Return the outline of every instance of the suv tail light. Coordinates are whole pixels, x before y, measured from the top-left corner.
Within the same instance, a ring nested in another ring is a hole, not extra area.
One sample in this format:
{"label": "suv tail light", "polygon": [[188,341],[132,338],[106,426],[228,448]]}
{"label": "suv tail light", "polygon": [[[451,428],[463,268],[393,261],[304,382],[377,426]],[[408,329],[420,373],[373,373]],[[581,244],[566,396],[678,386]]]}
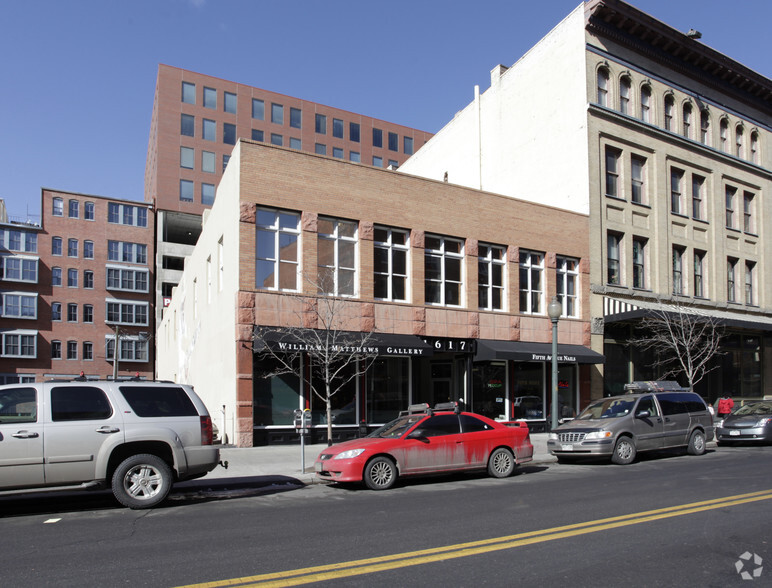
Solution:
{"label": "suv tail light", "polygon": [[201,432],[201,441],[202,445],[213,445],[213,430],[211,418],[210,416],[200,416]]}

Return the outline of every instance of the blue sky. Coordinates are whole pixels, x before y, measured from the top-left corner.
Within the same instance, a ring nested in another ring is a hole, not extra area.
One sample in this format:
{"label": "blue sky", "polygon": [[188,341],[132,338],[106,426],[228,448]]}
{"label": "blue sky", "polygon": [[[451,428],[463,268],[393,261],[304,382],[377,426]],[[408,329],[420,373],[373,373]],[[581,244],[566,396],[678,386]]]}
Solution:
{"label": "blue sky", "polygon": [[[163,63],[333,106],[435,133],[473,98],[473,86],[488,87],[490,70],[497,64],[511,65],[579,4],[581,0],[393,0],[389,2],[358,0],[20,0],[3,2],[3,23],[0,35],[0,80],[0,193],[12,217],[39,216],[41,187],[126,199],[142,200],[145,163],[157,65]],[[633,0],[635,6],[679,30],[697,29],[703,33],[702,42],[768,77],[772,77],[769,45],[772,2],[763,0]]]}

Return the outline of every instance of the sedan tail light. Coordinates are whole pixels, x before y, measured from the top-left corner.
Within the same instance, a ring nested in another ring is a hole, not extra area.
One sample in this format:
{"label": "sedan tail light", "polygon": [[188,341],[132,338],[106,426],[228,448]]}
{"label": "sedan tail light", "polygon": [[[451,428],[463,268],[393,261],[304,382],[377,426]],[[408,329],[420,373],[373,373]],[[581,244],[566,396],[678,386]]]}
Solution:
{"label": "sedan tail light", "polygon": [[201,441],[202,445],[213,445],[213,430],[211,418],[210,416],[200,416],[201,432]]}

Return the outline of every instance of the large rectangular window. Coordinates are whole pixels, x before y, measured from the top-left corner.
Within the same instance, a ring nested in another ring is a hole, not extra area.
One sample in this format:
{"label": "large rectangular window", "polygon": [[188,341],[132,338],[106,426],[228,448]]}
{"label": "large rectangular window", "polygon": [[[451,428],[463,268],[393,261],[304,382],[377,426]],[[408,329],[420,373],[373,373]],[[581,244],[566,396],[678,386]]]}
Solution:
{"label": "large rectangular window", "polygon": [[107,281],[106,283],[107,289],[138,292],[149,292],[148,281],[149,270],[142,270],[107,266]]}
{"label": "large rectangular window", "polygon": [[201,203],[204,205],[210,206],[214,204],[215,196],[215,184],[203,183],[201,185]]}
{"label": "large rectangular window", "polygon": [[[126,336],[122,335],[120,339],[120,347],[118,355],[119,362],[138,362],[140,363],[148,361],[148,340],[135,336]],[[107,336],[105,339],[106,361],[113,361],[115,356],[115,336]]]}
{"label": "large rectangular window", "polygon": [[134,243],[108,240],[108,261],[130,263],[147,264],[147,245]]}
{"label": "large rectangular window", "polygon": [[194,183],[193,181],[181,179],[180,182],[180,188],[179,195],[180,201],[189,202],[193,202],[194,198]]}
{"label": "large rectangular window", "polygon": [[349,125],[349,140],[353,142],[360,142],[360,123],[350,122]]}
{"label": "large rectangular window", "polygon": [[675,214],[683,214],[682,199],[682,184],[684,172],[681,170],[673,168],[670,175],[671,179],[671,212]]}
{"label": "large rectangular window", "polygon": [[683,267],[684,247],[674,246],[672,253],[672,290],[674,295],[683,295],[684,293]]}
{"label": "large rectangular window", "polygon": [[300,109],[291,107],[290,110],[290,127],[300,129],[302,128],[302,112]]}
{"label": "large rectangular window", "polygon": [[737,190],[735,188],[727,186],[725,192],[725,216],[726,228],[735,229],[735,218],[736,194]]}
{"label": "large rectangular window", "polygon": [[265,106],[264,101],[259,99],[253,98],[252,101],[252,119],[263,120],[265,119]]}
{"label": "large rectangular window", "polygon": [[611,197],[620,198],[619,187],[619,161],[621,153],[618,149],[606,146],[605,151],[605,195]]}
{"label": "large rectangular window", "polygon": [[409,243],[408,231],[383,227],[375,227],[374,232],[374,297],[382,300],[406,301],[408,294],[407,290],[408,282],[407,276]]}
{"label": "large rectangular window", "polygon": [[122,324],[148,326],[148,303],[136,303],[131,301],[109,300],[106,303],[106,322],[113,324]]}
{"label": "large rectangular window", "polygon": [[454,238],[425,235],[425,303],[446,306],[462,306],[463,284],[463,241]]}
{"label": "large rectangular window", "polygon": [[609,232],[607,236],[607,283],[614,285],[621,285],[621,235]]}
{"label": "large rectangular window", "polygon": [[693,173],[692,178],[692,215],[694,219],[700,220],[704,220],[705,217],[704,212],[704,185],[705,179]]}
{"label": "large rectangular window", "polygon": [[413,142],[413,138],[405,136],[403,139],[403,152],[408,155],[412,155],[414,149]]}
{"label": "large rectangular window", "polygon": [[217,90],[213,88],[204,87],[203,92],[204,107],[210,109],[217,109]]}
{"label": "large rectangular window", "polygon": [[577,318],[579,313],[578,295],[579,273],[579,260],[574,258],[557,256],[556,260],[557,264],[556,269],[556,291],[558,299],[562,305],[562,316]]}
{"label": "large rectangular window", "polygon": [[327,131],[327,116],[320,114],[315,114],[315,133],[320,134],[326,135]]}
{"label": "large rectangular window", "polygon": [[13,256],[0,256],[0,277],[5,280],[9,281],[37,283],[38,279],[38,259]]}
{"label": "large rectangular window", "polygon": [[209,141],[216,141],[216,121],[208,119],[203,119],[202,132],[202,139]]}
{"label": "large rectangular window", "polygon": [[743,197],[743,229],[745,233],[751,234],[755,233],[755,229],[753,221],[753,212],[754,194],[745,190]]}
{"label": "large rectangular window", "polygon": [[373,147],[382,148],[383,146],[383,131],[377,128],[373,128],[372,134],[373,136]]}
{"label": "large rectangular window", "polygon": [[196,104],[195,95],[195,84],[187,82],[182,82],[181,93],[181,100],[183,103]]}
{"label": "large rectangular window", "polygon": [[186,114],[181,114],[181,121],[180,134],[184,136],[195,137],[195,120],[194,116]]}
{"label": "large rectangular window", "polygon": [[237,114],[237,95],[233,93],[228,92],[224,92],[224,112],[228,113]]}
{"label": "large rectangular window", "polygon": [[332,137],[344,139],[344,124],[343,120],[339,119],[333,118],[332,133]]}
{"label": "large rectangular window", "polygon": [[705,298],[705,279],[704,266],[705,252],[696,250],[695,249],[693,259],[693,280],[694,296],[700,298]]}
{"label": "large rectangular window", "polygon": [[522,250],[520,250],[519,258],[520,300],[519,299],[520,312],[530,314],[542,314],[543,310],[544,284],[543,280],[544,270],[544,253]]}
{"label": "large rectangular window", "polygon": [[319,218],[318,223],[317,259],[318,267],[318,288],[321,293],[340,296],[355,296],[357,292],[357,283],[356,266],[357,256],[358,226],[356,222],[326,218]]}
{"label": "large rectangular window", "polygon": [[642,289],[646,288],[646,239],[635,237],[637,238],[633,238],[633,288]]}
{"label": "large rectangular window", "polygon": [[258,209],[257,213],[256,256],[256,288],[262,288],[295,291],[299,291],[300,261],[300,214],[291,212],[262,209]]}
{"label": "large rectangular window", "polygon": [[[0,294],[0,302],[2,306],[0,309],[0,315],[4,318],[37,319],[37,294],[30,294],[6,292]],[[54,305],[58,303],[52,303],[52,310]],[[61,304],[59,307],[61,313]]]}
{"label": "large rectangular window", "polygon": [[732,258],[727,258],[727,302],[737,302],[736,291],[736,270],[737,260]]}
{"label": "large rectangular window", "polygon": [[636,155],[631,155],[631,199],[633,203],[643,204],[647,203],[646,193],[645,170],[646,159]]}
{"label": "large rectangular window", "polygon": [[229,123],[223,123],[223,143],[230,145],[235,145],[237,138],[236,125]]}
{"label": "large rectangular window", "polygon": [[388,149],[392,151],[399,152],[399,138],[397,133],[389,132],[388,135]]}
{"label": "large rectangular window", "polygon": [[36,358],[36,347],[37,331],[8,331],[1,334],[2,340],[2,356],[12,358],[16,357],[21,358]]}
{"label": "large rectangular window", "polygon": [[284,119],[284,109],[283,105],[272,103],[271,106],[271,122],[275,124],[283,125]]}
{"label": "large rectangular window", "polygon": [[745,305],[754,305],[754,283],[755,263],[746,260],[745,267]]}
{"label": "large rectangular window", "polygon": [[506,248],[502,246],[478,244],[478,307],[485,310],[504,310],[505,300]]}
{"label": "large rectangular window", "polygon": [[111,202],[108,205],[108,222],[110,223],[130,226],[147,227],[147,208],[143,206],[136,206]]}

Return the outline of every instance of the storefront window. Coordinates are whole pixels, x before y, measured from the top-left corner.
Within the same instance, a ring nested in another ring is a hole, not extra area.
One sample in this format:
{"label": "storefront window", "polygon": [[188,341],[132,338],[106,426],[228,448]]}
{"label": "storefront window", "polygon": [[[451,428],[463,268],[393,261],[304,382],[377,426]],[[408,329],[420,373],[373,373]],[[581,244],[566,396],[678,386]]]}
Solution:
{"label": "storefront window", "polygon": [[570,419],[576,416],[577,412],[576,399],[576,366],[573,364],[558,365],[558,402],[559,410],[558,415],[559,419]]}
{"label": "storefront window", "polygon": [[373,364],[367,375],[366,420],[368,424],[383,424],[397,417],[402,410],[406,410],[409,404],[409,363],[409,358],[379,358]]}
{"label": "storefront window", "polygon": [[506,362],[476,362],[473,367],[473,387],[471,403],[471,411],[493,419],[506,418]]}
{"label": "storefront window", "polygon": [[[333,393],[331,397],[331,420],[333,425],[349,425],[357,423],[357,382],[358,376],[356,376],[357,364],[353,362],[341,369],[338,375],[338,381],[331,384]],[[312,423],[326,425],[327,423],[325,394],[325,384],[321,378],[314,377],[314,387],[317,393],[309,391],[312,416]],[[334,390],[340,386],[340,382],[345,382],[341,388],[336,391]]]}
{"label": "storefront window", "polygon": [[544,407],[544,369],[543,364],[527,362],[513,362],[513,371],[512,411],[511,420],[545,420]]}
{"label": "storefront window", "polygon": [[300,400],[299,396],[300,386],[299,378],[294,374],[286,374],[270,377],[264,377],[260,375],[270,373],[276,366],[273,361],[265,360],[256,363],[254,371],[253,388],[253,418],[254,426],[286,425],[293,425],[293,410],[300,408]]}

